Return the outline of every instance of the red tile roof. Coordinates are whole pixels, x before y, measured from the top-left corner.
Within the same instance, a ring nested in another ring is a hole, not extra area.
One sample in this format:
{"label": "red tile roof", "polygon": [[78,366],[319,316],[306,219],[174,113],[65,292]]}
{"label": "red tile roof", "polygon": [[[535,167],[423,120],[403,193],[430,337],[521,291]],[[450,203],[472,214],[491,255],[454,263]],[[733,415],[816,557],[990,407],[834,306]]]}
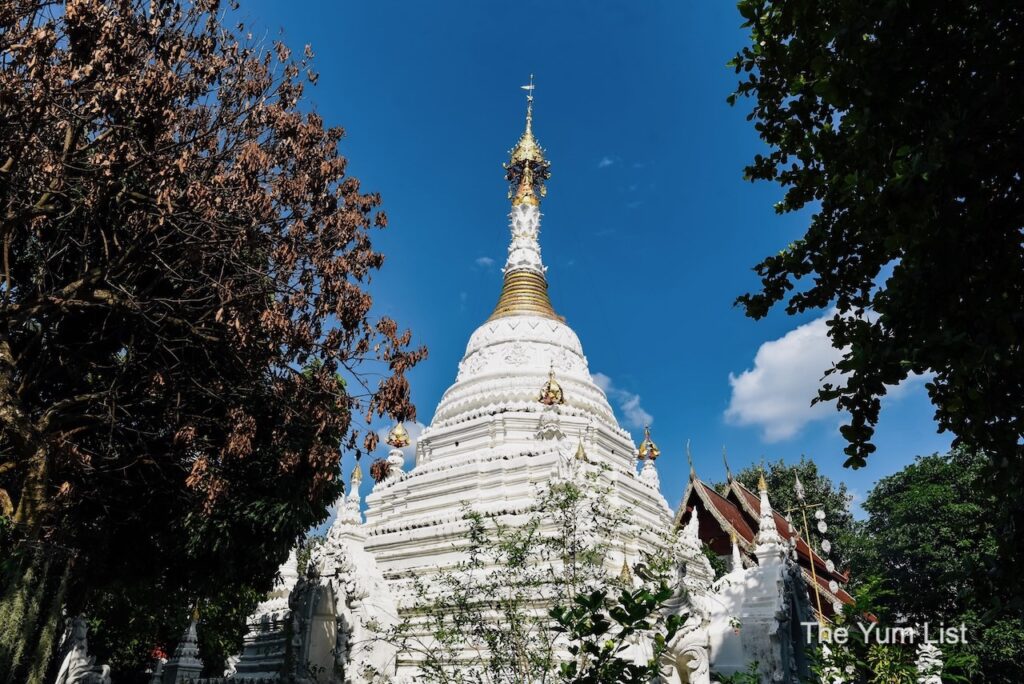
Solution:
{"label": "red tile roof", "polygon": [[[677,514],[676,522],[678,526],[684,525],[698,501],[690,501],[695,496],[725,533],[735,533],[741,547],[750,552],[755,542],[757,525],[760,518],[760,497],[735,480],[731,482],[729,496],[724,496],[695,476],[689,484]],[[819,591],[823,593],[823,612],[827,615],[835,614],[832,605],[834,597],[846,604],[853,604],[854,600],[842,587],[849,579],[849,573],[829,572],[825,560],[814,551],[795,530],[791,533],[789,521],[777,511],[773,511],[776,526],[782,535],[788,538],[796,537],[796,549],[803,573],[809,585],[813,580],[809,565],[813,559]],[[840,584],[838,592],[832,592],[828,584],[833,580]],[[704,538],[705,526],[701,524],[702,540],[708,543],[712,540]]]}

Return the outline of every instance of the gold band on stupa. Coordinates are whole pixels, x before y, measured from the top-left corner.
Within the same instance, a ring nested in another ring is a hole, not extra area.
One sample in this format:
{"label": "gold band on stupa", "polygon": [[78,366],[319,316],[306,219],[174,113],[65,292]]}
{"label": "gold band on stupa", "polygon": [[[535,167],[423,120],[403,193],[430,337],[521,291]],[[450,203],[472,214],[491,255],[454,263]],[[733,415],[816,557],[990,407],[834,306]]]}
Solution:
{"label": "gold band on stupa", "polygon": [[553,310],[547,290],[547,284],[543,275],[534,271],[522,269],[506,272],[499,300],[489,320],[507,316],[522,315],[534,315],[559,320],[563,319]]}

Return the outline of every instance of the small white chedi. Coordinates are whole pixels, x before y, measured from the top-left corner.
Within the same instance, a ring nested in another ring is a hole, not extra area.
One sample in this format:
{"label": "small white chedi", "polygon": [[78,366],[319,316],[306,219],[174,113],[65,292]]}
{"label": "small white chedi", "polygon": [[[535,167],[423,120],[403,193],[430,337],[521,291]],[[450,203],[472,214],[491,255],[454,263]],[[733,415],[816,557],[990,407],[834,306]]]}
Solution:
{"label": "small white chedi", "polygon": [[[471,336],[453,385],[444,393],[431,422],[415,442],[415,461],[407,471],[402,449],[410,440],[402,427],[388,435],[391,449],[386,464],[378,461],[363,523],[358,492],[363,472],[356,466],[349,494],[338,502],[338,516],[324,544],[313,552],[309,568],[296,569],[294,555],[281,571],[282,581],[251,619],[245,649],[227,676],[234,680],[289,678],[321,683],[369,681],[365,672],[376,671],[391,681],[416,681],[416,654],[402,653],[374,635],[417,611],[417,595],[406,586],[412,573],[424,577],[459,562],[467,507],[484,514],[513,516],[530,510],[541,486],[560,475],[579,449],[585,451],[587,461],[601,468],[611,486],[610,505],[630,511],[631,529],[668,532],[674,516],[660,490],[656,462],[659,452],[648,432],[638,448],[617,421],[604,392],[593,380],[578,336],[552,308],[538,239],[549,164],[533,133],[532,89],[530,85],[525,129],[505,165],[509,187],[511,236],[502,289],[493,313]],[[764,681],[795,682],[800,668],[793,655],[800,648],[791,625],[803,619],[792,593],[806,593],[789,559],[789,547],[774,529],[767,492],[762,490],[762,510],[769,512],[754,549],[757,563],[745,568],[736,555],[733,570],[716,582],[698,536],[698,515],[692,515],[677,544],[679,587],[667,610],[689,615],[663,662],[663,682],[710,684],[712,670],[727,674],[745,669],[755,660]],[[646,537],[642,534],[615,541],[630,565],[641,559]]]}

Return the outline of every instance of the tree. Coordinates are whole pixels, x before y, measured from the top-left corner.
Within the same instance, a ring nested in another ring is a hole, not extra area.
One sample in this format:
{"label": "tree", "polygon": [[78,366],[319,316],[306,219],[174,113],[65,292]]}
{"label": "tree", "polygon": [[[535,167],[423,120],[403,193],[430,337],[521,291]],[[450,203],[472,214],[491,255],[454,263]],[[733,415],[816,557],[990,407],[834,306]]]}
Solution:
{"label": "tree", "polygon": [[984,0],[945,3],[839,0],[835,2],[740,0],[738,7],[752,38],[730,63],[743,78],[730,100],[753,98],[750,118],[769,149],[746,168],[747,179],[774,181],[786,190],[777,212],[811,211],[806,235],[756,265],[762,289],[737,299],[751,318],[762,318],[782,300],[788,314],[835,306],[828,328],[832,344],[844,353],[816,400],[833,401],[851,417],[843,428],[848,466],[863,467],[875,447],[871,442],[885,390],[914,374],[932,374],[926,386],[941,430],[951,430],[957,443],[985,452],[1000,472],[991,481],[1007,496],[1006,564],[1019,563],[1024,514],[1024,416],[1019,409],[1024,400],[1024,242],[1024,100],[1006,95],[1024,88],[1024,9],[1018,3]]}
{"label": "tree", "polygon": [[[819,504],[826,515],[827,533],[820,533],[816,525],[811,525],[809,532],[810,541],[816,549],[820,549],[820,541],[826,537],[834,545],[830,556],[839,569],[847,566],[849,559],[847,549],[856,542],[857,526],[850,509],[852,498],[845,483],[834,484],[831,479],[821,473],[814,461],[802,456],[797,464],[787,465],[782,459],[768,464],[763,472],[773,508],[791,519],[802,537],[804,533],[801,514],[793,512],[799,503],[795,491],[795,483],[798,476],[805,491],[806,504]],[[734,474],[734,478],[752,491],[756,492],[762,472],[761,466],[751,465]],[[726,484],[720,482],[714,486],[721,492],[725,492]]]}
{"label": "tree", "polygon": [[623,573],[621,567],[610,567],[611,558],[622,558],[619,543],[642,534],[619,507],[611,504],[612,490],[599,472],[592,472],[553,482],[540,491],[534,508],[512,519],[466,510],[464,560],[427,577],[413,572],[407,580],[419,610],[379,636],[416,661],[424,681],[445,684],[461,682],[511,683],[554,681],[570,683],[638,684],[651,681],[658,673],[660,658],[685,617],[666,609],[666,603],[675,598],[673,536],[647,541],[655,551]]}
{"label": "tree", "polygon": [[[60,612],[87,613],[114,633],[128,615],[161,617],[137,622],[139,643],[174,643],[193,604],[242,606],[270,588],[277,567],[306,529],[326,519],[328,503],[342,490],[337,470],[342,447],[357,453],[376,444],[371,430],[362,445],[354,416],[414,418],[405,372],[425,355],[391,319],[373,317],[366,284],[384,259],[371,245],[370,232],[386,226],[378,195],[363,192],[336,148],[342,133],[302,106],[305,82],[315,83],[310,48],[296,61],[281,42],[266,49],[223,25],[219,1],[129,0],[11,0],[0,7],[0,505],[6,518],[0,606],[0,682],[40,682],[57,646]],[[102,656],[120,657],[100,632],[89,641]]]}
{"label": "tree", "polygon": [[1024,613],[1012,601],[1013,588],[995,578],[989,570],[998,555],[998,527],[994,518],[1000,500],[980,484],[988,467],[986,457],[961,448],[947,454],[921,457],[902,471],[879,481],[862,505],[870,515],[864,526],[865,540],[852,562],[875,576],[873,584],[882,586],[869,610],[889,622],[944,624],[952,627],[962,622],[967,626],[968,645],[960,651],[977,659],[979,670],[971,681],[984,683],[1024,681]]}

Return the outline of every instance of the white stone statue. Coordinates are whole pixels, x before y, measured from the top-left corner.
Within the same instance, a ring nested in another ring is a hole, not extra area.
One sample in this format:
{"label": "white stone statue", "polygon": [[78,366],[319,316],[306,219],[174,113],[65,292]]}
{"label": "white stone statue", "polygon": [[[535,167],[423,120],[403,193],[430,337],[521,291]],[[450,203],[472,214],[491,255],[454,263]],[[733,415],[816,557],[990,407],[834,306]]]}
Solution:
{"label": "white stone statue", "polygon": [[70,644],[70,649],[63,660],[54,684],[111,684],[110,669],[108,665],[96,666],[94,662],[95,658],[87,655],[87,624],[82,616],[68,619],[66,631],[65,643]]}

